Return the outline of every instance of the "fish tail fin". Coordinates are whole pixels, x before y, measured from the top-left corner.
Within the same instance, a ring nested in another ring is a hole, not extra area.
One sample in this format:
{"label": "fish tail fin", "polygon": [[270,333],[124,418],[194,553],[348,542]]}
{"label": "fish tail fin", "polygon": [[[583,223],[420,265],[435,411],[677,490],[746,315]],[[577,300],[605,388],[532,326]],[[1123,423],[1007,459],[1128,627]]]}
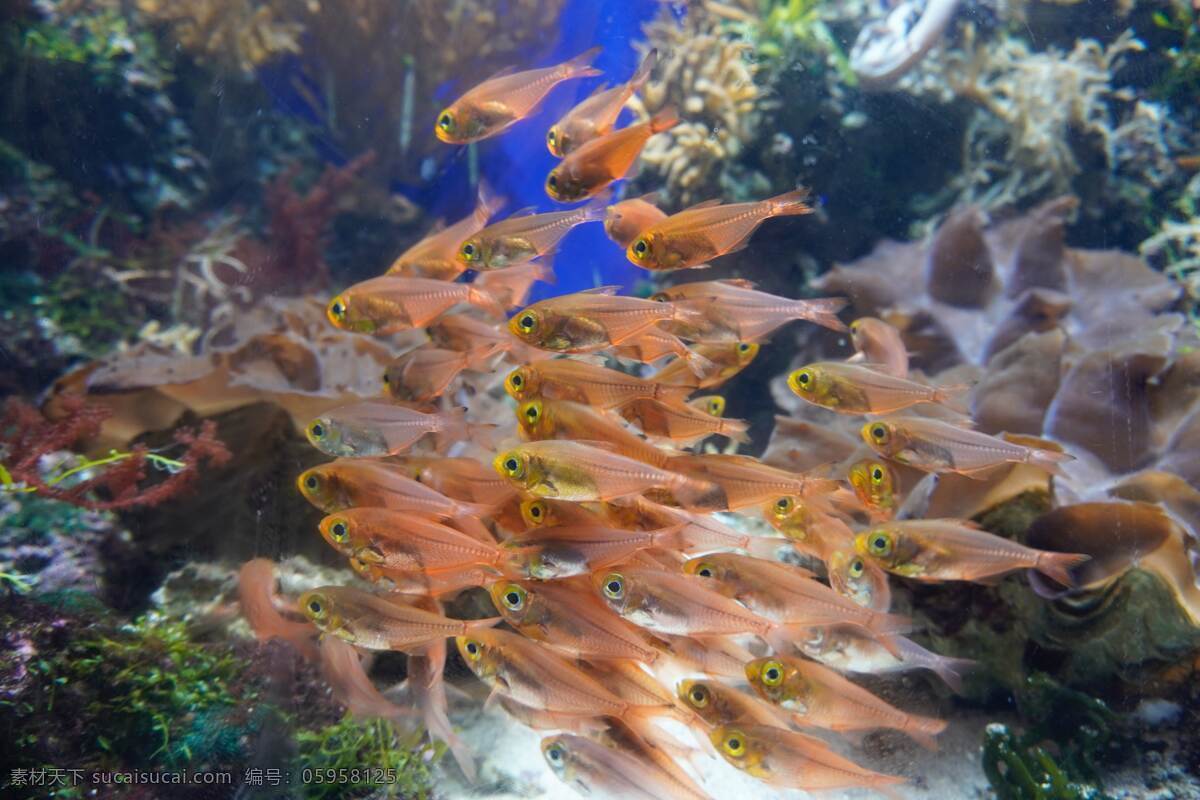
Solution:
{"label": "fish tail fin", "polygon": [[674,106],[668,106],[655,113],[649,121],[649,129],[653,135],[670,129],[679,123],[680,119],[677,110]]}
{"label": "fish tail fin", "polygon": [[933,752],[937,752],[939,748],[935,737],[944,731],[948,727],[948,722],[944,720],[916,715],[908,715],[903,728],[904,732],[921,745]]}
{"label": "fish tail fin", "polygon": [[969,659],[954,658],[936,655],[929,664],[929,668],[956,694],[962,695],[963,691],[963,677],[977,668],[979,662]]}
{"label": "fish tail fin", "polygon": [[693,388],[689,386],[656,383],[652,397],[654,399],[667,404],[674,402],[684,402],[690,394],[694,392]]}
{"label": "fish tail fin", "polygon": [[504,348],[504,342],[496,340],[482,343],[471,348],[463,353],[463,369],[469,369],[489,359],[493,356],[501,352]]}
{"label": "fish tail fin", "polygon": [[1037,466],[1059,477],[1067,477],[1061,465],[1067,462],[1074,461],[1075,457],[1066,453],[1047,449],[1031,448],[1026,461],[1032,465]]}
{"label": "fish tail fin", "polygon": [[598,56],[603,48],[599,46],[595,46],[563,63],[562,67],[569,77],[573,78],[594,76],[604,74],[601,70],[595,68],[590,65]]}
{"label": "fish tail fin", "polygon": [[631,95],[641,89],[649,79],[657,63],[658,57],[658,52],[657,48],[653,48],[645,56],[634,74],[628,83],[629,91]]}
{"label": "fish tail fin", "polygon": [[843,332],[849,329],[836,315],[848,305],[848,300],[844,298],[817,298],[803,301],[809,313],[805,317],[808,321],[835,331]]}
{"label": "fish tail fin", "polygon": [[471,633],[471,632],[491,628],[504,621],[502,617],[493,617],[473,620],[464,620],[464,635]]}
{"label": "fish tail fin", "polygon": [[533,262],[536,268],[532,275],[534,280],[553,285],[558,281],[553,266],[553,258],[548,255],[537,261]]}
{"label": "fish tail fin", "polygon": [[1038,572],[1047,576],[1064,586],[1075,587],[1079,582],[1071,575],[1071,569],[1090,560],[1092,556],[1084,554],[1061,553],[1046,551],[1040,551],[1033,568]]}
{"label": "fish tail fin", "polygon": [[472,284],[468,286],[468,303],[480,308],[490,314],[497,317],[503,318],[505,315],[505,310],[499,301],[490,293]]}
{"label": "fish tail fin", "polygon": [[436,678],[437,686],[426,689],[427,694],[422,703],[422,716],[425,727],[431,738],[445,743],[465,776],[473,784],[477,779],[477,771],[473,752],[454,731],[448,718],[445,691],[441,683],[441,677],[439,673]]}
{"label": "fish tail fin", "polygon": [[498,426],[492,423],[478,423],[467,421],[465,408],[451,409],[443,415],[443,421],[436,432],[440,440],[448,447],[459,441],[468,440],[487,450],[495,449]]}
{"label": "fish tail fin", "polygon": [[607,213],[607,209],[612,202],[612,191],[610,187],[591,198],[589,202],[579,210],[580,215],[575,225],[591,222],[605,220]]}
{"label": "fish tail fin", "polygon": [[964,413],[968,413],[967,399],[966,395],[973,387],[969,384],[955,384],[946,386],[936,387],[931,398],[933,402],[944,405],[954,410]]}
{"label": "fish tail fin", "polygon": [[676,500],[685,508],[702,509],[715,508],[714,504],[720,505],[716,496],[720,493],[718,487],[711,482],[694,478],[676,473],[670,489]]}
{"label": "fish tail fin", "polygon": [[749,421],[734,419],[723,419],[718,431],[718,433],[736,442],[744,444],[750,443],[751,439],[748,433],[749,425]]}
{"label": "fish tail fin", "polygon": [[762,201],[768,205],[768,216],[802,215],[812,213],[814,209],[806,203],[810,193],[807,188],[802,187]]}
{"label": "fish tail fin", "polygon": [[653,546],[668,550],[680,550],[688,546],[688,541],[684,534],[685,529],[689,526],[689,522],[685,521],[673,525],[669,525],[652,532]]}
{"label": "fish tail fin", "polygon": [[497,194],[488,181],[481,179],[478,186],[477,201],[474,213],[474,220],[482,228],[507,203],[506,198]]}

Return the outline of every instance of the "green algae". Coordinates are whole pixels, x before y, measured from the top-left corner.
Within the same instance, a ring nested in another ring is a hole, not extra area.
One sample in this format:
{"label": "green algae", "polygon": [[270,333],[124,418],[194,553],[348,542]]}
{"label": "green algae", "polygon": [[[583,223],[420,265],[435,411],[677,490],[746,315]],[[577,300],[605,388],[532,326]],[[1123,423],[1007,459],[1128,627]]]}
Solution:
{"label": "green algae", "polygon": [[1109,796],[1093,785],[1076,781],[1064,771],[1046,749],[1035,745],[1027,746],[1004,725],[992,724],[985,731],[983,750],[983,770],[999,800],[1110,800]]}
{"label": "green algae", "polygon": [[303,796],[315,800],[334,797],[356,797],[360,796],[418,798],[427,798],[434,782],[431,768],[444,752],[443,744],[419,745],[422,731],[407,737],[400,735],[392,724],[383,720],[363,720],[347,714],[339,721],[316,730],[297,732],[296,739],[299,749],[296,769],[305,775]]}

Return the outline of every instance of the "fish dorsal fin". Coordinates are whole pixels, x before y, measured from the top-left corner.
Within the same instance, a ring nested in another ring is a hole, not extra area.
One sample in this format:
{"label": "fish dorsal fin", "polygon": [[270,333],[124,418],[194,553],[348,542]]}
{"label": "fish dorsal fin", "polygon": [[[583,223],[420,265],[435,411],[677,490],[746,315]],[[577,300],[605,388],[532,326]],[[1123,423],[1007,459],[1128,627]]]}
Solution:
{"label": "fish dorsal fin", "polygon": [[657,206],[657,204],[660,198],[660,192],[654,191],[641,196],[642,197],[637,198],[649,204]]}
{"label": "fish dorsal fin", "polygon": [[488,82],[514,74],[516,71],[516,67],[512,65],[508,65],[498,70],[481,82],[482,83]]}
{"label": "fish dorsal fin", "polygon": [[614,443],[603,440],[573,439],[572,442],[579,444],[613,453],[618,453],[618,448]]}
{"label": "fish dorsal fin", "polygon": [[536,206],[527,206],[513,212],[506,217],[506,219],[512,219],[531,216],[537,214],[538,210]]}
{"label": "fish dorsal fin", "polygon": [[614,285],[610,286],[604,286],[580,291],[576,294],[612,295],[616,295],[622,287]]}
{"label": "fish dorsal fin", "polygon": [[718,198],[702,201],[686,208],[680,213],[714,207],[720,205],[722,201]]}
{"label": "fish dorsal fin", "polygon": [[719,283],[742,289],[754,289],[756,286],[755,282],[741,278],[728,278],[716,281]]}

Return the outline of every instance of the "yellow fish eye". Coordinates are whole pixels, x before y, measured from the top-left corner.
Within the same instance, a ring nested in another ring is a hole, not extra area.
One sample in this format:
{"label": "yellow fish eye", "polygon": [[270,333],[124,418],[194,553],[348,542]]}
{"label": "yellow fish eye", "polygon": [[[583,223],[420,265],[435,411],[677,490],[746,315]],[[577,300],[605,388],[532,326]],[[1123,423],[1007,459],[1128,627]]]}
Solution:
{"label": "yellow fish eye", "polygon": [[656,302],[670,302],[670,296],[665,292],[658,292],[650,296],[649,300]]}
{"label": "yellow fish eye", "polygon": [[749,351],[751,346],[749,343],[738,343],[738,353],[745,353]]}
{"label": "yellow fish eye", "polygon": [[336,542],[341,543],[347,541],[349,529],[347,522],[343,519],[335,519],[330,523],[329,528],[331,538]]}
{"label": "yellow fish eye", "polygon": [[776,516],[782,518],[790,514],[794,507],[794,500],[790,497],[785,496],[778,499],[774,505],[774,512]]}
{"label": "yellow fish eye", "polygon": [[710,578],[714,577],[715,573],[713,566],[703,561],[702,563],[698,564],[694,572],[697,576],[705,578]]}
{"label": "yellow fish eye", "polygon": [[335,324],[341,323],[345,320],[347,312],[348,304],[344,297],[340,295],[331,300],[327,308],[327,314],[331,321]]}
{"label": "yellow fish eye", "polygon": [[438,127],[442,130],[447,132],[451,131],[454,126],[454,119],[452,114],[448,111],[444,111],[438,118]]}
{"label": "yellow fish eye", "polygon": [[688,691],[687,696],[690,703],[697,708],[704,708],[710,703],[710,694],[708,688],[702,684],[697,683]]}
{"label": "yellow fish eye", "polygon": [[649,242],[644,238],[640,238],[631,246],[631,251],[637,259],[644,258],[649,250]]}
{"label": "yellow fish eye", "polygon": [[735,730],[731,730],[725,735],[722,741],[722,747],[726,753],[735,758],[740,758],[745,754],[746,750],[745,736],[742,732]]}
{"label": "yellow fish eye", "polygon": [[558,180],[556,175],[552,171],[547,179],[547,187],[551,190],[557,190],[558,186]]}
{"label": "yellow fish eye", "polygon": [[850,324],[849,329],[853,333],[857,333],[861,325],[861,320],[855,320]]}
{"label": "yellow fish eye", "polygon": [[547,506],[542,500],[535,500],[533,501],[526,501],[521,504],[521,509],[522,515],[526,522],[532,525],[541,525],[546,519]]}
{"label": "yellow fish eye", "polygon": [[858,578],[862,576],[865,570],[865,564],[861,559],[857,558],[850,562],[848,568],[848,572],[851,578]]}
{"label": "yellow fish eye", "polygon": [[881,557],[888,557],[891,553],[893,549],[893,545],[892,536],[885,531],[881,530],[870,534],[868,541],[868,550],[874,555]]}
{"label": "yellow fish eye", "polygon": [[468,241],[461,248],[460,252],[464,259],[469,262],[477,259],[479,255],[479,248],[472,242]]}
{"label": "yellow fish eye", "polygon": [[890,437],[888,427],[882,423],[868,423],[868,432],[871,439],[878,444],[882,445],[887,443]]}
{"label": "yellow fish eye", "polygon": [[565,758],[565,751],[557,742],[545,749],[545,757],[552,767],[556,767],[561,766]]}
{"label": "yellow fish eye", "polygon": [[314,472],[310,471],[304,475],[302,484],[304,488],[311,492],[317,491],[320,487],[320,477]]}
{"label": "yellow fish eye", "polygon": [[722,417],[725,405],[724,399],[720,397],[712,397],[708,403],[708,410],[710,415],[716,417]]}
{"label": "yellow fish eye", "polygon": [[511,611],[518,612],[524,608],[527,597],[526,591],[520,586],[516,584],[508,584],[504,589],[501,598],[504,605]]}
{"label": "yellow fish eye", "polygon": [[873,482],[877,485],[884,483],[885,471],[881,464],[872,464],[870,475]]}
{"label": "yellow fish eye", "polygon": [[610,573],[604,578],[603,587],[603,591],[606,597],[615,600],[620,600],[624,598],[625,594],[625,586],[623,576],[618,573]]}
{"label": "yellow fish eye", "polygon": [[557,135],[556,128],[552,127],[547,134],[547,141],[552,147],[556,146],[557,140]]}
{"label": "yellow fish eye", "polygon": [[317,594],[311,594],[304,599],[303,606],[305,614],[315,621],[323,619],[326,615],[326,605],[321,595]]}
{"label": "yellow fish eye", "polygon": [[518,318],[517,324],[521,331],[525,333],[531,333],[535,331],[537,327],[537,317],[531,312],[527,312]]}
{"label": "yellow fish eye", "polygon": [[782,683],[784,672],[783,664],[778,661],[769,661],[763,665],[761,672],[761,680],[763,684],[769,687],[775,687]]}
{"label": "yellow fish eye", "polygon": [[529,424],[535,424],[542,418],[542,402],[538,400],[528,402],[520,413]]}
{"label": "yellow fish eye", "polygon": [[807,369],[801,369],[794,374],[795,386],[804,391],[812,391],[814,386],[814,377],[812,372]]}
{"label": "yellow fish eye", "polygon": [[506,476],[515,479],[520,479],[524,477],[525,473],[525,459],[518,451],[513,451],[497,458],[495,463],[501,473]]}
{"label": "yellow fish eye", "polygon": [[475,640],[471,639],[467,639],[464,643],[462,649],[466,658],[471,661],[477,661],[481,658],[482,648],[480,644]]}
{"label": "yellow fish eye", "polygon": [[323,440],[328,435],[328,430],[325,424],[320,419],[312,421],[308,426],[307,431],[310,438],[317,441]]}

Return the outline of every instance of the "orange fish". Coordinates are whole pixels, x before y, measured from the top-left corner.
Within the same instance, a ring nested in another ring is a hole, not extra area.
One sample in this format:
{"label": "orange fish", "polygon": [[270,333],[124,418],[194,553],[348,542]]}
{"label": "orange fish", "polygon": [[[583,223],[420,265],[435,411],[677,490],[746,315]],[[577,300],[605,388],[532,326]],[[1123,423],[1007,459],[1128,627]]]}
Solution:
{"label": "orange fish", "polygon": [[546,140],[551,155],[562,158],[586,143],[610,132],[629,99],[646,83],[657,61],[657,50],[652,49],[644,58],[633,76],[627,83],[608,89],[600,88],[589,97],[574,107],[548,130]]}
{"label": "orange fish", "polygon": [[302,611],[324,634],[336,636],[361,648],[372,650],[415,650],[445,638],[481,632],[501,621],[500,617],[477,620],[456,620],[404,603],[394,597],[386,598],[348,587],[324,586],[304,593],[299,600]]}
{"label": "orange fish", "polygon": [[652,378],[656,382],[669,386],[685,386],[692,389],[710,389],[725,383],[746,368],[756,357],[760,348],[759,344],[751,342],[731,342],[698,344],[693,350],[696,355],[715,365],[715,369],[709,369],[702,373],[693,368],[689,363],[683,360],[672,361],[659,370]]}
{"label": "orange fish", "polygon": [[499,352],[496,343],[484,343],[474,349],[466,352],[430,347],[419,347],[395,359],[386,367],[383,377],[386,394],[393,400],[404,402],[426,403],[442,395],[457,376],[462,372],[482,365]]}
{"label": "orange fish", "polygon": [[589,141],[565,157],[562,162],[551,170],[545,182],[545,190],[552,199],[564,203],[578,202],[599,193],[612,183],[626,176],[650,138],[675,126],[680,120],[673,106],[660,111],[645,122],[630,126]]}
{"label": "orange fish", "polygon": [[508,554],[504,564],[506,574],[514,574],[538,580],[550,580],[586,574],[627,559],[639,550],[650,548],[678,549],[681,545],[681,525],[648,531],[631,531],[595,525],[587,526],[577,525],[568,527],[538,527],[513,538],[504,544]]}
{"label": "orange fish", "polygon": [[798,649],[806,655],[840,672],[851,672],[863,674],[889,674],[925,668],[935,673],[955,692],[962,694],[962,676],[977,667],[977,662],[938,655],[903,637],[896,637],[897,654],[890,653],[876,640],[866,632],[851,626],[814,627],[795,643]]}
{"label": "orange fish", "polygon": [[653,569],[626,567],[616,571],[594,573],[592,577],[597,593],[613,611],[630,622],[654,632],[678,635],[722,635],[751,633],[764,637],[770,636],[780,626],[753,613],[735,601],[713,590],[707,580],[690,575]]}
{"label": "orange fish", "polygon": [[888,612],[892,606],[891,594],[886,572],[874,563],[857,554],[851,543],[844,548],[840,548],[828,554],[825,560],[828,580],[832,589],[862,606],[881,612]]}
{"label": "orange fish", "polygon": [[716,200],[702,203],[671,216],[641,233],[627,249],[627,257],[634,265],[653,270],[672,270],[706,265],[712,258],[742,249],[761,223],[770,217],[809,214],[813,209],[804,203],[808,195],[807,190],[799,189],[763,201],[722,205]]}
{"label": "orange fish", "polygon": [[360,333],[384,334],[424,327],[456,305],[470,303],[497,317],[504,317],[504,310],[494,297],[473,284],[450,282],[435,279],[385,276],[357,283],[332,299],[327,306],[327,317],[336,328]]}
{"label": "orange fish", "polygon": [[856,354],[852,359],[871,365],[897,378],[906,378],[908,374],[909,355],[899,332],[896,328],[879,319],[871,317],[863,317],[851,323],[850,331]]}
{"label": "orange fish", "polygon": [[606,210],[606,216],[604,224],[605,231],[609,238],[621,247],[626,248],[644,231],[666,219],[668,215],[653,204],[658,195],[652,193],[638,198],[627,199],[609,206]]}
{"label": "orange fish", "polygon": [[717,727],[710,735],[711,741],[727,762],[751,776],[775,786],[801,789],[809,792],[840,789],[872,788],[887,793],[887,787],[905,783],[903,778],[868,770],[837,754],[821,739],[771,726],[739,724]]}
{"label": "orange fish", "polygon": [[687,402],[688,405],[713,417],[719,418],[724,416],[726,406],[726,402],[723,396],[715,394],[692,397]]}
{"label": "orange fish", "polygon": [[664,489],[673,493],[678,500],[685,504],[697,502],[716,488],[707,482],[657,468],[601,448],[572,441],[553,440],[526,443],[497,456],[493,463],[496,472],[508,479],[513,485],[534,496],[580,502],[612,500],[637,495],[653,489]]}
{"label": "orange fish", "polygon": [[686,671],[741,680],[744,679],[744,664],[753,659],[753,655],[733,637],[707,637],[675,636],[658,633],[655,637],[656,646],[682,665]]}
{"label": "orange fish", "polygon": [[841,362],[814,362],[794,371],[788,377],[787,384],[794,394],[810,403],[839,413],[861,415],[885,414],[923,403],[936,403],[952,407],[961,403],[962,396],[970,387],[963,385],[934,387],[895,377],[871,367]]}
{"label": "orange fish", "polygon": [[665,797],[677,800],[713,800],[689,776],[677,767],[668,754],[651,746],[636,750],[619,747],[579,735],[559,733],[542,739],[541,748],[544,759],[556,776],[580,795],[631,800],[660,800]]}
{"label": "orange fish", "polygon": [[1019,569],[1033,569],[1046,575],[1065,586],[1076,585],[1069,569],[1091,559],[1088,555],[1056,552],[1034,549],[979,529],[974,523],[951,519],[892,521],[861,532],[855,537],[855,550],[889,572],[919,581],[932,582],[947,580],[986,581]]}
{"label": "orange fish", "polygon": [[[357,649],[338,636],[322,636],[319,645],[320,673],[329,685],[332,694],[353,716],[365,719],[384,719],[396,722],[410,718],[415,714],[415,710],[391,702],[375,687],[365,670],[362,657]],[[313,631],[312,625],[305,624],[309,631]]]}
{"label": "orange fish", "polygon": [[603,74],[589,65],[599,54],[601,48],[595,47],[557,66],[512,73],[504,70],[468,91],[439,114],[434,129],[439,141],[452,144],[466,144],[496,135],[515,123],[529,116],[552,89],[563,81]]}
{"label": "orange fish", "polygon": [[390,462],[405,470],[414,479],[458,500],[479,503],[490,506],[498,506],[515,496],[515,492],[509,482],[499,477],[486,463],[470,458],[453,458],[434,456],[419,456],[407,455],[391,458]]}
{"label": "orange fish", "polygon": [[611,445],[615,452],[657,467],[664,467],[671,456],[640,437],[623,425],[590,406],[569,401],[534,399],[520,404],[516,411],[521,431],[528,440],[567,439],[597,441]]}
{"label": "orange fish", "polygon": [[878,697],[826,667],[811,661],[778,655],[756,659],[745,666],[746,677],[754,691],[767,700],[792,713],[797,723],[837,731],[889,728],[901,731],[932,751],[937,749],[934,737],[947,727],[946,721],[911,714],[894,707]]}
{"label": "orange fish", "polygon": [[326,516],[319,524],[320,533],[334,549],[367,565],[395,571],[430,572],[476,565],[494,565],[500,562],[503,552],[497,545],[479,540],[447,526],[401,512],[378,508],[351,508]]}
{"label": "orange fish", "polygon": [[1062,475],[1061,464],[1075,458],[1063,452],[1030,447],[935,419],[916,417],[892,416],[865,423],[861,430],[861,437],[873,450],[883,456],[918,469],[931,472],[957,472],[969,475],[1007,462],[1032,464],[1049,472]]}
{"label": "orange fish", "polygon": [[[546,358],[546,354],[519,341],[509,333],[506,324],[487,321],[465,314],[445,315],[426,329],[432,346],[466,353],[485,346],[493,348],[497,353],[503,353],[519,364]],[[488,273],[477,278],[477,282],[488,276],[506,274],[521,268],[515,268],[503,273]]]}
{"label": "orange fish", "polygon": [[682,283],[657,292],[652,299],[670,302],[701,312],[702,322],[673,326],[672,330],[681,336],[698,341],[757,341],[792,320],[804,320],[839,332],[847,329],[836,315],[848,302],[842,298],[790,299],[755,290],[752,282],[739,279]]}
{"label": "orange fish", "polygon": [[494,297],[507,310],[525,305],[534,283],[539,282],[554,284],[555,278],[552,266],[547,262],[535,262],[519,265],[500,270],[484,271],[477,276],[474,283],[479,290]]}
{"label": "orange fish", "polygon": [[[312,661],[318,656],[314,640],[316,633],[308,622],[287,618],[280,609],[287,610],[287,604],[277,599],[275,565],[270,559],[258,558],[244,563],[238,572],[238,598],[242,614],[259,641],[265,642],[275,638],[290,642],[300,653]],[[290,612],[296,613],[294,606]]]}
{"label": "orange fish", "polygon": [[434,597],[460,592],[464,589],[482,587],[499,577],[499,571],[474,565],[430,572],[424,572],[389,568],[378,563],[370,563],[351,556],[347,561],[355,573],[365,580],[374,583],[383,580],[389,581],[395,593],[406,595],[423,595]]}
{"label": "orange fish", "polygon": [[428,278],[447,281],[455,279],[465,269],[456,257],[460,243],[483,228],[504,204],[504,199],[491,196],[486,184],[481,183],[476,208],[470,216],[427,236],[397,257],[387,271],[386,275]]}
{"label": "orange fish", "polygon": [[[717,374],[722,367],[704,356],[700,351],[704,348],[689,349],[680,338],[669,332],[658,328],[650,328],[623,342],[611,350],[617,358],[631,360],[647,364],[651,364],[673,354],[678,358],[666,367],[688,372],[693,376],[689,380],[699,382]],[[683,378],[676,383],[683,386]]]}
{"label": "orange fish", "polygon": [[543,300],[520,311],[509,322],[509,330],[525,343],[549,351],[568,353],[590,353],[627,340],[663,322],[696,317],[695,312],[678,310],[673,304],[654,302],[634,297],[617,295],[618,287],[609,286]]}
{"label": "orange fish", "polygon": [[520,513],[527,528],[573,525],[587,525],[608,524],[614,521],[609,512],[610,505],[603,503],[578,503],[538,498],[529,500],[523,500],[520,504]]}
{"label": "orange fish", "polygon": [[755,696],[717,681],[697,679],[684,679],[677,684],[676,692],[680,700],[710,728],[733,723],[766,725],[786,729],[790,729],[790,718],[777,708]]}
{"label": "orange fish", "polygon": [[496,426],[467,422],[462,411],[425,413],[399,405],[374,401],[362,402],[336,407],[306,425],[306,435],[312,445],[328,455],[339,457],[364,457],[394,455],[406,450],[427,434],[436,434],[448,440],[476,439],[486,446],[490,441],[489,432]]}
{"label": "orange fish", "polygon": [[484,228],[460,243],[457,256],[463,267],[481,271],[496,270],[523,264],[553,252],[563,237],[578,225],[604,219],[606,199],[600,198],[585,206],[574,210],[543,213],[519,213]]}
{"label": "orange fish", "polygon": [[852,546],[854,532],[840,519],[814,508],[798,496],[784,495],[762,505],[762,517],[774,528],[786,536],[797,550],[823,560],[836,548],[848,548]]}
{"label": "orange fish", "polygon": [[842,488],[839,481],[812,477],[769,466],[752,457],[720,454],[679,455],[671,460],[670,468],[716,485],[720,489],[710,500],[714,510],[735,510],[787,495],[797,495],[812,504],[827,504],[830,495]]}
{"label": "orange fish", "polygon": [[328,514],[354,507],[380,507],[437,519],[450,519],[487,514],[490,506],[453,499],[412,478],[404,468],[389,462],[370,459],[340,459],[308,469],[297,478],[297,485],[302,495],[312,504]]}
{"label": "orange fish", "polygon": [[591,594],[587,586],[572,581],[532,582],[501,580],[488,586],[495,608],[513,628],[529,638],[542,642],[567,655],[578,658],[633,659],[652,664],[660,655],[659,651],[651,647],[641,631],[613,614]]}
{"label": "orange fish", "polygon": [[555,400],[565,400],[586,403],[603,410],[615,409],[640,398],[678,400],[690,393],[689,387],[669,387],[627,373],[579,360],[554,358],[543,360],[513,369],[505,379],[505,388],[508,394],[520,403],[540,397]]}
{"label": "orange fish", "polygon": [[720,435],[740,443],[750,442],[748,434],[749,422],[715,416],[687,404],[667,403],[651,398],[641,398],[633,401],[622,408],[620,413],[649,437],[666,440],[682,447],[692,446],[712,435]]}
{"label": "orange fish", "polygon": [[684,564],[683,572],[710,580],[715,590],[738,601],[759,616],[778,622],[810,626],[832,625],[846,623],[858,626],[881,638],[890,649],[895,649],[894,636],[911,630],[911,618],[879,613],[854,603],[813,578],[807,571],[781,563],[732,553],[713,553],[691,559]]}
{"label": "orange fish", "polygon": [[848,479],[852,486],[857,497],[873,520],[884,520],[893,518],[897,508],[899,483],[895,470],[884,461],[875,459],[861,459],[853,464],[848,471]]}

